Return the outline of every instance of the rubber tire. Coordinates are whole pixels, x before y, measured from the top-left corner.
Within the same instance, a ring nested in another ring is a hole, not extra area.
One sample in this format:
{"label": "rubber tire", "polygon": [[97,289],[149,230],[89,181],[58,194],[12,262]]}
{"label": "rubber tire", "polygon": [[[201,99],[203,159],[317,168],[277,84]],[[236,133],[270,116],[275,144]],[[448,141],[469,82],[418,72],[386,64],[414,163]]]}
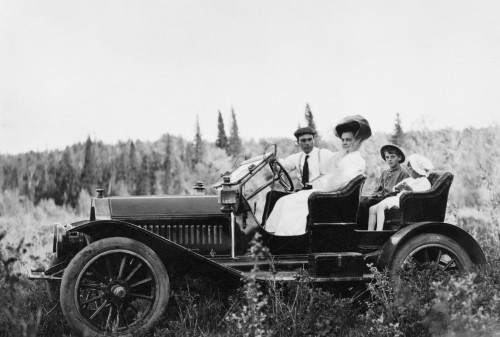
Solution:
{"label": "rubber tire", "polygon": [[398,291],[400,284],[399,271],[407,257],[419,247],[433,245],[439,246],[448,250],[455,255],[456,259],[460,264],[459,269],[462,271],[471,267],[473,263],[465,249],[453,239],[445,235],[430,233],[425,233],[410,239],[399,248],[395,254],[390,264],[390,275],[394,288]]}
{"label": "rubber tire", "polygon": [[[161,260],[155,252],[144,244],[132,239],[120,237],[115,237],[111,238],[106,238],[92,243],[80,251],[70,262],[64,273],[60,291],[61,307],[64,315],[69,324],[76,333],[80,336],[106,336],[125,337],[140,336],[148,334],[165,314],[169,298],[170,287],[168,274],[166,269]],[[151,312],[144,319],[142,325],[126,331],[115,333],[97,331],[92,327],[87,325],[84,319],[79,313],[75,299],[75,292],[76,282],[80,273],[87,263],[95,257],[105,252],[116,249],[127,250],[138,254],[150,264],[158,281],[155,298]]]}

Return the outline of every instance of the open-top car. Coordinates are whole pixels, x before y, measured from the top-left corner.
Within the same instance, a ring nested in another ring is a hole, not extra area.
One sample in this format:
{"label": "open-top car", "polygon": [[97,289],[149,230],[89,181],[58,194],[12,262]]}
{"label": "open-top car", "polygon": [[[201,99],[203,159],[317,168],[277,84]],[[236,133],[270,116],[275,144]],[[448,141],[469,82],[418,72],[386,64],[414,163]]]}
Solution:
{"label": "open-top car", "polygon": [[[31,277],[48,281],[52,292],[60,281],[59,298],[64,315],[74,330],[81,335],[132,336],[149,329],[165,315],[171,289],[184,288],[187,284],[237,282],[256,264],[258,280],[293,281],[300,270],[306,270],[312,283],[366,282],[373,278],[366,264],[372,263],[379,269],[387,268],[395,278],[402,265],[411,261],[419,265],[434,263],[444,270],[463,270],[472,265],[485,263],[484,254],[475,240],[459,227],[444,222],[448,192],[454,176],[448,172],[432,172],[429,177],[432,187],[429,191],[408,193],[401,197],[400,211],[387,215],[387,230],[378,232],[366,230],[368,224],[356,222],[361,190],[367,176],[359,175],[339,192],[313,192],[308,198],[307,233],[296,236],[278,236],[266,231],[266,220],[278,199],[294,190],[293,181],[277,159],[276,146],[270,146],[263,154],[242,162],[213,185],[217,195],[104,197],[101,189],[92,201],[89,219],[64,226],[54,225],[54,251],[56,255],[51,268],[32,270]],[[257,232],[270,253],[269,259],[255,260],[248,252],[249,244]]]}

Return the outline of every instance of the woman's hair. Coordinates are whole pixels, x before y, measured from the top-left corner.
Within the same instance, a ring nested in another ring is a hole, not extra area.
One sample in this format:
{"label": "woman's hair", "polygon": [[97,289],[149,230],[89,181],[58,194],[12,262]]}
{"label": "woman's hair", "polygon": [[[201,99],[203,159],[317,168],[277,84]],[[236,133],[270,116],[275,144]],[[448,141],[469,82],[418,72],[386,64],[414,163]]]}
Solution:
{"label": "woman's hair", "polygon": [[352,122],[341,124],[337,126],[336,130],[339,136],[346,132],[352,132],[355,136],[360,127],[359,123],[355,121],[352,121]]}

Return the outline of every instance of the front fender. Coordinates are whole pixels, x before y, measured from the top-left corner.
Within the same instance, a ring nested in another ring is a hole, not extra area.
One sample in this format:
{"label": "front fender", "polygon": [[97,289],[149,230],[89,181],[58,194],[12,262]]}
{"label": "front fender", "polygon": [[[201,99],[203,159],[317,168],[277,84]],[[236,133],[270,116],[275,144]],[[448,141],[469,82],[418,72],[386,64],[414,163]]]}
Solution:
{"label": "front fender", "polygon": [[444,235],[450,237],[462,246],[469,255],[473,263],[478,264],[486,264],[486,259],[484,253],[475,239],[468,233],[462,229],[454,225],[441,222],[420,222],[405,227],[393,235],[383,246],[376,265],[381,269],[388,268],[397,250],[408,240],[422,233],[432,233]]}
{"label": "front fender", "polygon": [[143,243],[155,251],[155,252],[161,259],[170,274],[178,275],[187,273],[194,274],[199,274],[205,271],[211,274],[219,272],[223,274],[219,276],[233,278],[238,281],[243,274],[233,268],[224,266],[214,261],[160,236],[135,225],[124,221],[110,220],[101,220],[97,221],[85,221],[79,222],[77,226],[70,229],[68,232],[79,232],[88,236],[92,242],[105,238],[112,237],[126,237]]}

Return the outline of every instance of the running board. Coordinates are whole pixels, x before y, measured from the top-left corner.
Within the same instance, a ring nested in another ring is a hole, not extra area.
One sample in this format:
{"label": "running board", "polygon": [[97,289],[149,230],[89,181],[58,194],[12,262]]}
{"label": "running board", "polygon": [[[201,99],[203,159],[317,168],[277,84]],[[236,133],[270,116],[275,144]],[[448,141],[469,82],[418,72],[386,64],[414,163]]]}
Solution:
{"label": "running board", "polygon": [[[262,271],[258,271],[254,273],[256,279],[260,281],[283,282],[287,282],[300,281],[299,273],[295,272],[281,272],[277,273]],[[306,277],[302,279],[305,281],[316,283],[344,282],[368,282],[372,280],[373,276],[372,274],[363,274],[359,276],[332,277]],[[244,273],[243,275],[246,277],[250,277],[253,273]]]}

